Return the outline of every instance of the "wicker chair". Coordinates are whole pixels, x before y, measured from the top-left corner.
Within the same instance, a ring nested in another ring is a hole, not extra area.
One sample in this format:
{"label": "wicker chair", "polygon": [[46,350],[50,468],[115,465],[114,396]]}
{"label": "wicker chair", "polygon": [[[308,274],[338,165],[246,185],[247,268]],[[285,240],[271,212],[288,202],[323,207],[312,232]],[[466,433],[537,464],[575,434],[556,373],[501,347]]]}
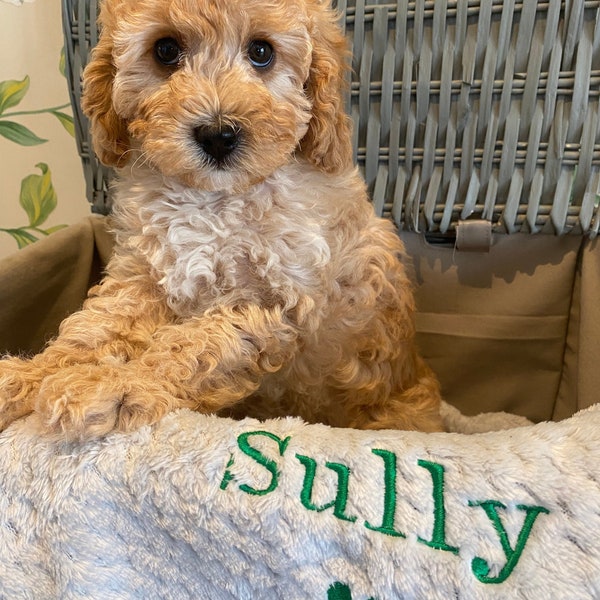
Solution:
{"label": "wicker chair", "polygon": [[[600,384],[592,357],[600,355],[600,334],[593,298],[599,259],[593,240],[599,229],[600,156],[599,113],[600,41],[599,2],[587,1],[538,3],[534,1],[445,2],[364,0],[337,2],[353,49],[353,67],[347,104],[354,120],[354,156],[366,179],[377,213],[395,220],[414,263],[420,346],[442,381],[445,397],[469,414],[483,409],[515,411],[536,420],[563,418],[595,401],[594,391]],[[80,109],[80,74],[97,39],[97,0],[63,0],[68,76],[79,145],[92,211],[103,214],[110,212],[110,171],[100,165],[91,148],[88,124]]]}
{"label": "wicker chair", "polygon": [[[346,16],[344,22],[353,50],[353,68],[348,105],[355,123],[354,156],[368,183],[378,215],[392,217],[400,228],[425,232],[433,238],[451,239],[459,220],[486,220],[496,233],[567,233],[596,235],[599,229],[600,157],[598,134],[600,68],[598,18],[600,2],[588,1],[538,3],[491,0],[485,2],[365,1],[339,0],[338,9]],[[107,185],[111,175],[100,166],[91,149],[89,128],[80,108],[80,74],[98,37],[95,22],[98,0],[62,0],[69,84],[77,126],[77,139],[93,211],[106,215],[111,208]]]}

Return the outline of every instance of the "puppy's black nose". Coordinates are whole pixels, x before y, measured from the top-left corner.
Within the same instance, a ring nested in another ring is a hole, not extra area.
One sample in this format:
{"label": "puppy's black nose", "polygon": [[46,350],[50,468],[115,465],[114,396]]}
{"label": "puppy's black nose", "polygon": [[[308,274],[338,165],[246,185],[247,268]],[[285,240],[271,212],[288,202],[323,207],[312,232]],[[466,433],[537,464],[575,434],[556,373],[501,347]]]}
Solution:
{"label": "puppy's black nose", "polygon": [[204,153],[218,163],[222,163],[235,149],[238,145],[240,137],[240,129],[232,125],[213,126],[201,125],[194,129],[194,138]]}

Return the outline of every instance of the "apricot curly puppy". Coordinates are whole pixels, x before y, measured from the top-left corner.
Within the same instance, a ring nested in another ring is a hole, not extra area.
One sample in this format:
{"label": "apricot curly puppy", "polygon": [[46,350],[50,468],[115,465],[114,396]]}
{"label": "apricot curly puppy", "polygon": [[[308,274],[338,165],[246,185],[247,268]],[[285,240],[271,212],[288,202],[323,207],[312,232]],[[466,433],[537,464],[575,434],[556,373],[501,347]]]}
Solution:
{"label": "apricot curly puppy", "polygon": [[439,384],[414,349],[413,296],[401,261],[403,250],[392,224],[375,216],[364,185],[352,163],[349,120],[343,108],[346,44],[326,0],[240,0],[233,2],[197,0],[104,0],[101,12],[102,35],[84,75],[84,110],[91,120],[96,152],[104,163],[118,168],[114,215],[117,246],[102,284],[92,289],[83,309],[65,320],[55,341],[30,361],[7,357],[0,362],[0,428],[31,412],[39,412],[46,429],[73,439],[84,439],[153,423],[178,406],[225,415],[271,417],[290,414],[336,426],[441,430]]}

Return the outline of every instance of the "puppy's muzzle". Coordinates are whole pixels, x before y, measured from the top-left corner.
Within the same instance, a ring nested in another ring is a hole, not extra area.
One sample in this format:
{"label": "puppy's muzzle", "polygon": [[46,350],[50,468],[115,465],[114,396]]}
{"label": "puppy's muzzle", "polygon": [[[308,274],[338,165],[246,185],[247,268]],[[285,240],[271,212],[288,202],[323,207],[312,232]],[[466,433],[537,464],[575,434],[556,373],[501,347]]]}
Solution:
{"label": "puppy's muzzle", "polygon": [[216,126],[208,125],[201,125],[196,127],[193,131],[194,138],[199,147],[207,158],[218,166],[222,166],[238,146],[241,138],[241,132],[240,128],[233,125],[225,124]]}

